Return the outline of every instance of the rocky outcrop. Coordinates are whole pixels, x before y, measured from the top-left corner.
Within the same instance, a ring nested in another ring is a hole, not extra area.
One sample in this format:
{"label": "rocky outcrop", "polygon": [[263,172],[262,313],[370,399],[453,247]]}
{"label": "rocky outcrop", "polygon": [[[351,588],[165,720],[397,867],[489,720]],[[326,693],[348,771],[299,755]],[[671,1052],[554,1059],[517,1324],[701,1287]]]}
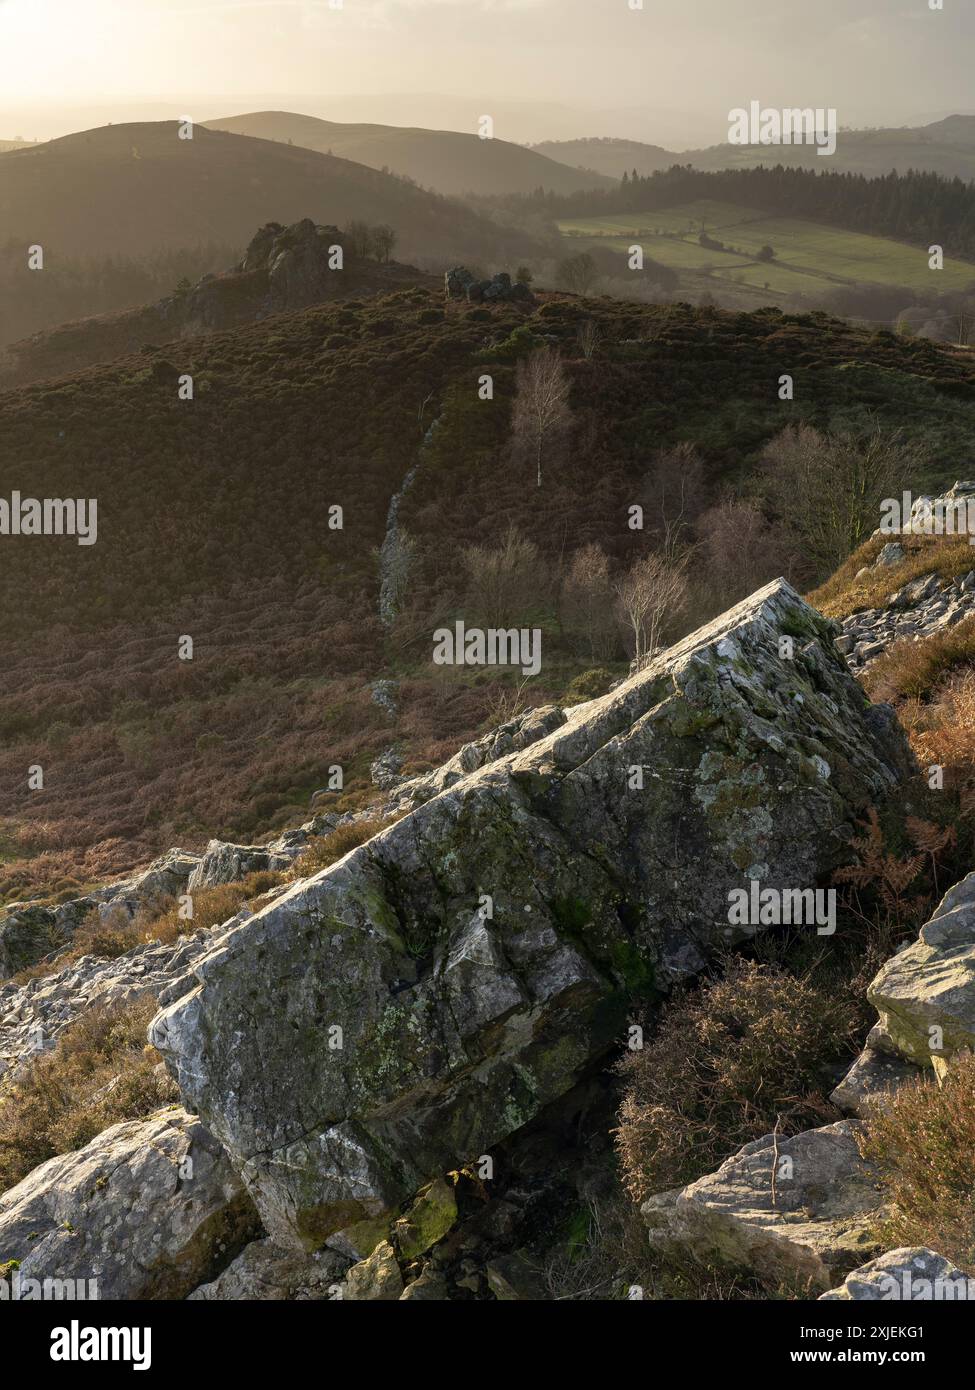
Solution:
{"label": "rocky outcrop", "polygon": [[172,943],[151,943],[110,959],[87,955],[45,976],[37,976],[19,986],[11,984],[0,986],[0,1081],[17,1073],[18,1068],[38,1054],[53,1047],[63,1030],[93,1006],[121,1006],[150,992],[157,1000],[166,1001],[168,987],[184,980],[187,971],[212,948],[215,938],[232,924],[251,914],[247,908],[228,922],[212,929],[182,936]]}
{"label": "rocky outcrop", "polygon": [[197,963],[150,1030],[190,1104],[218,1136],[252,1192],[269,1235],[283,1247],[316,1249],[335,1231],[394,1210],[425,1181],[489,1150],[568,1089],[622,1034],[630,998],[664,988],[698,970],[713,952],[758,929],[729,922],[729,892],[757,879],[771,889],[812,885],[842,857],[855,814],[887,792],[909,763],[903,736],[882,710],[868,710],[835,646],[831,627],[780,580],[668,651],[605,697],[572,709],[550,734],[471,773],[227,934]]}
{"label": "rocky outcrop", "polygon": [[925,575],[909,582],[892,593],[886,605],[881,608],[861,610],[842,620],[837,645],[855,671],[863,672],[897,640],[920,641],[975,614],[975,568],[963,576],[944,581],[936,574]]}
{"label": "rocky outcrop", "polygon": [[298,835],[292,832],[287,841],[283,839],[271,845],[265,846],[254,845],[250,846],[217,840],[210,840],[204,853],[200,858],[189,879],[187,890],[191,893],[196,890],[238,881],[252,873],[285,870],[302,851],[305,841]]}
{"label": "rocky outcrop", "polygon": [[85,1285],[80,1297],[106,1299],[180,1299],[230,1261],[241,1247],[259,1233],[256,1213],[239,1179],[220,1148],[199,1120],[174,1107],[144,1120],[113,1125],[81,1150],[49,1160],[0,1197],[0,1265],[16,1260],[19,1279],[56,1279]]}
{"label": "rocky outcrop", "polygon": [[94,900],[84,899],[53,907],[18,903],[12,904],[0,922],[0,980],[4,980],[37,963],[49,955],[63,949],[69,942],[74,931],[95,906]]}
{"label": "rocky outcrop", "polygon": [[942,1256],[926,1248],[902,1248],[887,1253],[850,1273],[840,1286],[820,1295],[820,1300],[864,1301],[975,1301],[975,1281]]}
{"label": "rocky outcrop", "polygon": [[865,1116],[906,1082],[919,1078],[939,1060],[948,1061],[954,1056],[975,1049],[975,873],[970,874],[949,890],[928,922],[921,929],[917,942],[902,947],[881,969],[866,992],[880,1017],[868,1036],[866,1046],[830,1099],[845,1113]]}
{"label": "rocky outcrop", "polygon": [[18,903],[10,905],[0,923],[0,981],[69,947],[74,932],[89,916],[96,914],[103,923],[132,921],[136,914],[164,904],[184,892],[200,858],[177,848],[171,850],[137,874],[95,890],[82,897],[54,906]]}
{"label": "rocky outcrop", "polygon": [[[171,359],[178,358],[177,341],[262,320],[269,316],[340,298],[388,293],[421,285],[435,291],[440,280],[409,265],[371,261],[353,255],[345,234],[332,225],[318,225],[308,218],[287,225],[268,223],[255,234],[241,262],[221,274],[206,274],[194,285],[187,284],[153,304],[63,324],[9,345],[0,364],[0,386],[12,386],[71,372],[141,351],[147,353],[149,370],[161,380],[170,380],[175,388],[178,370]],[[343,264],[339,270],[329,248],[343,246]]]}
{"label": "rocky outcrop", "polygon": [[869,1227],[881,1204],[875,1175],[859,1156],[852,1122],[844,1121],[786,1139],[768,1135],[745,1146],[716,1171],[679,1191],[652,1196],[642,1207],[652,1248],[753,1274],[767,1283],[805,1290],[828,1290],[844,1274],[878,1249]]}
{"label": "rocky outcrop", "polygon": [[921,1067],[931,1067],[934,1056],[948,1060],[955,1054],[975,1048],[975,873],[971,873],[947,893],[930,920],[921,929],[918,941],[897,953],[882,968],[868,989],[868,998],[879,1013],[879,1022],[871,1036],[875,1045]]}
{"label": "rocky outcrop", "polygon": [[445,297],[450,298],[464,298],[470,303],[486,303],[507,302],[522,303],[528,306],[534,305],[535,298],[528,286],[520,282],[512,283],[510,275],[505,272],[498,273],[489,279],[480,280],[465,267],[461,266],[446,271],[444,279]]}

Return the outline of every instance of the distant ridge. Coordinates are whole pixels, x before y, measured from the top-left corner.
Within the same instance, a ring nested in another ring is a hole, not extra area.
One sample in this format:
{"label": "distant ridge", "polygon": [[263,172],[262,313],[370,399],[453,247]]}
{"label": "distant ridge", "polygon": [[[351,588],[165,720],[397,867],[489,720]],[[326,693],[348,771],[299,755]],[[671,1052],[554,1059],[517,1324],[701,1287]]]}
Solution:
{"label": "distant ridge", "polygon": [[496,138],[484,139],[474,133],[372,124],[352,124],[332,122],[293,112],[263,111],[205,122],[209,129],[283,142],[353,160],[376,169],[387,169],[438,192],[458,196],[468,194],[487,195],[533,191],[540,187],[559,194],[608,185],[615,180],[602,174],[589,174],[532,149]]}
{"label": "distant ridge", "polygon": [[191,139],[179,139],[177,121],[110,125],[0,154],[0,244],[19,239],[62,257],[136,256],[160,250],[214,243],[240,246],[265,222],[293,223],[307,216],[317,223],[343,225],[351,219],[392,226],[397,234],[397,253],[411,259],[511,258],[538,248],[530,236],[500,228],[460,203],[423,190],[391,175],[317,151],[196,126]]}

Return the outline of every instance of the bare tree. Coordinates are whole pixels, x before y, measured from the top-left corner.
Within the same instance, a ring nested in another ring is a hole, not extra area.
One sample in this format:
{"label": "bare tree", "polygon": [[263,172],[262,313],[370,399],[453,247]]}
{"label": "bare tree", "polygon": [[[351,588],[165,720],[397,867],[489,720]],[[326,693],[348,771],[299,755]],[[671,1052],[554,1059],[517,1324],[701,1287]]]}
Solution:
{"label": "bare tree", "polygon": [[557,277],[560,286],[571,292],[583,295],[587,295],[599,279],[599,271],[595,261],[589,252],[582,252],[564,259],[558,266]]}
{"label": "bare tree", "polygon": [[567,624],[572,631],[579,633],[588,646],[590,659],[594,662],[608,658],[612,653],[617,640],[613,618],[613,589],[609,576],[609,563],[606,555],[596,543],[590,543],[574,553],[563,590],[563,603]]}
{"label": "bare tree", "polygon": [[636,562],[616,587],[620,610],[631,632],[634,648],[634,660],[638,669],[647,664],[661,644],[661,636],[669,620],[678,617],[687,602],[686,562],[672,560],[660,553],[650,552]]}
{"label": "bare tree", "polygon": [[598,347],[600,340],[600,332],[597,324],[592,320],[586,320],[579,327],[577,335],[582,354],[588,360],[592,359]]}
{"label": "bare tree", "polygon": [[394,229],[385,223],[372,228],[372,247],[377,260],[383,263],[388,263],[390,259],[397,240],[397,235]]}
{"label": "bare tree", "polygon": [[550,577],[534,543],[523,537],[516,527],[511,525],[499,546],[470,545],[464,548],[460,557],[467,575],[468,583],[465,605],[467,611],[484,619],[487,627],[505,627],[520,619],[545,595],[550,587]]}
{"label": "bare tree", "polygon": [[656,451],[646,469],[641,495],[648,512],[647,530],[659,539],[659,546],[672,560],[683,545],[684,535],[708,495],[703,460],[693,444],[682,442],[673,446]]}
{"label": "bare tree", "polygon": [[710,508],[700,519],[696,527],[704,563],[700,577],[695,586],[708,595],[710,609],[716,604],[723,609],[780,575],[790,577],[791,563],[787,533],[771,528],[759,508],[746,500],[730,499]]}
{"label": "bare tree", "polygon": [[797,550],[805,556],[807,576],[814,579],[831,572],[874,531],[879,522],[881,500],[895,495],[923,470],[924,458],[899,432],[891,433],[878,429],[861,438],[848,434],[824,435],[809,426],[788,427],[770,442],[762,456],[767,492],[772,507],[794,536]]}
{"label": "bare tree", "polygon": [[535,458],[537,486],[541,486],[541,475],[543,450],[547,441],[567,429],[571,416],[568,401],[570,387],[559,353],[551,348],[543,348],[535,351],[518,365],[516,382],[517,392],[513,410],[512,422],[516,441],[528,449]]}

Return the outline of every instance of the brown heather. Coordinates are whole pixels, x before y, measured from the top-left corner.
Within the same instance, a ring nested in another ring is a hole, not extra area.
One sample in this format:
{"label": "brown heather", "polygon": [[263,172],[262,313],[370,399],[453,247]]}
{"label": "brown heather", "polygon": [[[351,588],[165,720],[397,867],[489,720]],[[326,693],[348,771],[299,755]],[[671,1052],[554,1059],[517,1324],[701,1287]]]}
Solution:
{"label": "brown heather", "polygon": [[47,1159],[82,1147],[111,1124],[148,1115],[160,1107],[178,1101],[178,1089],[166,1073],[159,1054],[146,1043],[146,1029],[157,1008],[154,998],[150,995],[123,1007],[93,1007],[62,1032],[55,1050],[30,1062],[14,1083],[7,1083],[0,1099],[0,1191],[6,1191]]}
{"label": "brown heather", "polygon": [[641,1050],[629,1052],[620,1064],[623,1094],[616,1139],[624,1186],[637,1203],[655,1192],[687,1183],[714,1169],[744,1144],[773,1131],[778,1122],[780,1134],[792,1134],[837,1118],[824,1095],[830,1088],[830,1065],[851,1055],[860,1012],[851,992],[815,986],[808,975],[797,978],[776,967],[735,959],[722,978],[705,983],[700,990],[671,1001],[663,1011],[657,1031]]}
{"label": "brown heather", "polygon": [[975,1276],[975,1057],[968,1055],[951,1061],[940,1085],[934,1080],[917,1080],[898,1089],[887,1106],[867,1120],[860,1151],[879,1167],[889,1207],[879,1233],[888,1247],[925,1246],[935,1250]]}

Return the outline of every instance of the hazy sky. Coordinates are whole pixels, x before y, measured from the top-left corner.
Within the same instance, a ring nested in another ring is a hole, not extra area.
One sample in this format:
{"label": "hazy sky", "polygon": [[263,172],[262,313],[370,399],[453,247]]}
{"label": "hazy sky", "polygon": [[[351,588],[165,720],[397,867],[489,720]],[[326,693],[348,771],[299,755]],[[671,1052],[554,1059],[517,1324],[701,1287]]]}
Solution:
{"label": "hazy sky", "polygon": [[201,119],[273,103],[331,117],[472,128],[480,113],[496,114],[496,135],[517,140],[576,134],[626,134],[679,146],[724,138],[729,108],[757,99],[768,105],[835,105],[842,124],[903,123],[975,107],[971,83],[975,53],[975,0],[944,0],[943,11],[931,11],[928,0],[643,0],[642,11],[629,8],[637,0],[341,0],[235,0],[0,0],[0,136],[46,136],[104,121],[189,114]]}

